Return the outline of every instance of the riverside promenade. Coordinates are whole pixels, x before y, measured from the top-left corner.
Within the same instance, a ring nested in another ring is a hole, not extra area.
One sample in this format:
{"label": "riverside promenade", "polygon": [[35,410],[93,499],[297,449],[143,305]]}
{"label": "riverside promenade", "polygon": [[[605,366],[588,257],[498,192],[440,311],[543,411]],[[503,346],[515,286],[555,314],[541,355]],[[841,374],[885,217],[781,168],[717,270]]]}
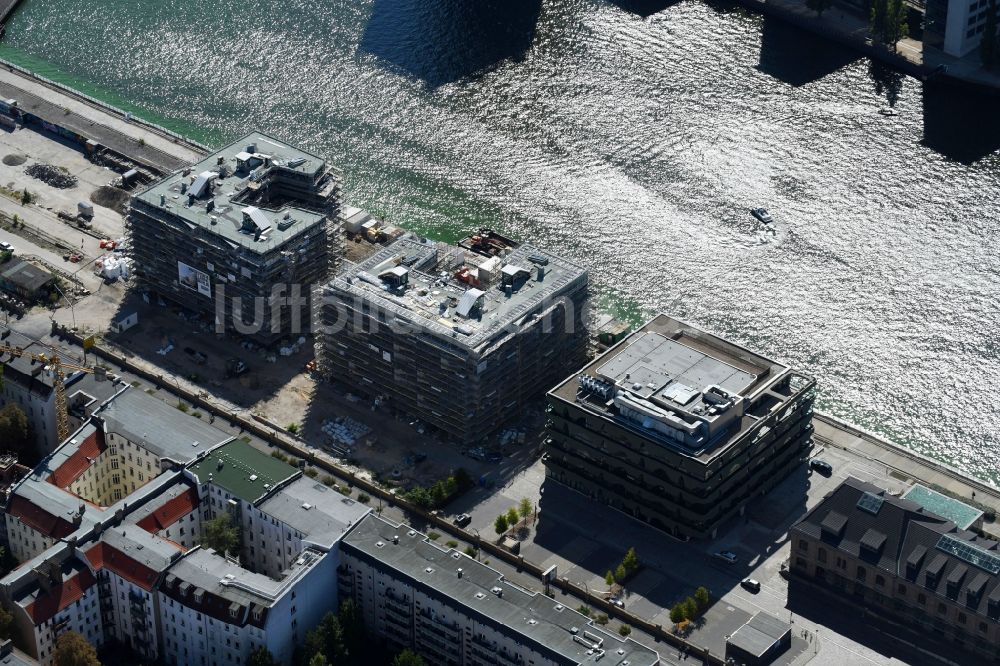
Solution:
{"label": "riverside promenade", "polygon": [[152,125],[132,118],[123,112],[89,99],[85,96],[22,71],[8,63],[6,67],[0,66],[0,99],[17,101],[19,109],[55,126],[61,127],[81,137],[92,140],[111,150],[160,173],[166,174],[200,160],[206,151],[204,147]]}
{"label": "riverside promenade", "polygon": [[805,0],[736,0],[743,6],[766,15],[774,17],[808,31],[857,50],[874,59],[882,61],[916,78],[923,80],[933,76],[961,82],[1000,92],[1000,76],[982,69],[978,60],[978,51],[963,58],[955,58],[933,48],[925,52],[922,41],[906,38],[897,43],[895,51],[870,39],[867,18],[849,12],[836,6],[832,7],[819,16],[805,4]]}
{"label": "riverside promenade", "polygon": [[[816,413],[814,417],[815,439],[817,445],[844,449],[869,460],[886,466],[888,474],[901,481],[917,482],[976,505],[985,511],[1000,515],[1000,490],[979,480],[974,479],[954,468],[904,448],[829,415]],[[995,524],[986,523],[985,530],[997,534]]]}

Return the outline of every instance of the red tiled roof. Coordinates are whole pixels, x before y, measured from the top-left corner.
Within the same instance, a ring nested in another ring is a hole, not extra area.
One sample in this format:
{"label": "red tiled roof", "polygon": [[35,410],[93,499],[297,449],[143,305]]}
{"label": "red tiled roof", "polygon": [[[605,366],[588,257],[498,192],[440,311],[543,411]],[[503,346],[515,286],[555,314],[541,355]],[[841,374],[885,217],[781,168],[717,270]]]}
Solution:
{"label": "red tiled roof", "polygon": [[64,489],[68,488],[92,463],[106,448],[103,435],[100,431],[95,431],[84,440],[76,451],[59,467],[47,479],[50,483]]}
{"label": "red tiled roof", "polygon": [[95,584],[96,580],[89,570],[83,568],[81,571],[64,582],[56,585],[48,592],[41,591],[35,600],[27,606],[26,611],[36,625],[40,624],[50,619],[59,612],[81,598],[88,589]]}
{"label": "red tiled roof", "polygon": [[40,508],[22,496],[14,494],[10,499],[7,513],[19,519],[25,524],[46,536],[57,539],[62,539],[75,531],[76,527],[70,522],[58,516],[53,515]]}
{"label": "red tiled roof", "polygon": [[198,495],[195,489],[189,488],[183,493],[171,499],[151,513],[138,521],[137,525],[148,532],[155,534],[173,524],[196,508],[199,503]]}
{"label": "red tiled roof", "polygon": [[86,557],[93,567],[98,570],[105,568],[115,573],[122,578],[151,592],[159,574],[154,570],[128,556],[110,545],[100,542],[84,553]]}

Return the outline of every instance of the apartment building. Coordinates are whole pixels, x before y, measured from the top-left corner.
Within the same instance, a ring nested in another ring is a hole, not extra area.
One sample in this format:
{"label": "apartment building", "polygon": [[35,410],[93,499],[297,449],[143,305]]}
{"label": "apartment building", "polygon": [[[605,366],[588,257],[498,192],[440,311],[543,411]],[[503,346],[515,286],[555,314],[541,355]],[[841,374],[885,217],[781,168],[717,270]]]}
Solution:
{"label": "apartment building", "polygon": [[587,335],[584,312],[588,289],[588,272],[569,261],[526,245],[505,249],[500,255],[488,257],[466,248],[446,245],[407,235],[336,277],[323,289],[324,332],[317,351],[321,373],[371,397],[380,397],[389,404],[460,442],[478,441],[520,414],[524,406],[585,359]]}
{"label": "apartment building", "polygon": [[[0,326],[0,346],[20,349],[25,355],[0,352],[0,364],[3,370],[3,382],[0,388],[0,408],[14,403],[26,414],[39,456],[45,455],[62,443],[58,439],[55,385],[55,375],[49,367],[30,358],[31,354],[52,354],[51,349],[10,329]],[[76,371],[68,371],[64,380],[70,431],[78,428],[89,416],[92,411],[117,391],[118,387],[104,376],[99,377]]]}
{"label": "apartment building", "polygon": [[749,501],[776,486],[807,458],[812,442],[812,406],[815,380],[740,346],[661,314],[551,390],[544,460],[548,477],[681,538],[714,538],[721,522],[743,513]]}
{"label": "apartment building", "polygon": [[285,337],[297,338],[309,331],[311,290],[339,265],[343,244],[339,231],[341,176],[321,158],[263,134],[253,133],[184,170],[171,175],[132,197],[126,228],[136,274],[146,286],[189,309],[213,317],[217,326],[270,347]]}
{"label": "apartment building", "polygon": [[[337,609],[336,571],[339,565],[339,541],[370,509],[303,475],[299,470],[141,392],[128,387],[99,408],[87,423],[13,488],[4,513],[13,555],[25,563],[0,582],[0,600],[15,616],[19,644],[45,664],[50,662],[53,642],[64,629],[80,627],[93,645],[125,646],[143,660],[206,666],[241,666],[257,646],[269,649],[282,663],[290,663],[294,647],[326,612]],[[204,522],[225,513],[232,516],[242,539],[237,553],[217,554],[200,545]]]}
{"label": "apartment building", "polygon": [[940,50],[949,55],[960,58],[969,55],[979,48],[986,34],[987,24],[987,16],[991,10],[991,0],[927,0],[926,7],[923,46]]}
{"label": "apartment building", "polygon": [[[791,529],[791,585],[815,586],[871,609],[876,619],[890,621],[920,640],[935,644],[933,650],[963,651],[984,663],[997,663],[1000,653],[1000,545],[958,525],[917,502],[896,497],[871,484],[849,477]],[[975,517],[976,510],[963,511]]]}
{"label": "apartment building", "polygon": [[421,533],[369,513],[340,543],[341,563],[337,578],[342,598],[353,598],[362,612],[367,629],[396,649],[411,648],[421,654],[427,663],[439,666],[570,666],[606,664],[628,664],[632,666],[654,666],[660,663],[656,653],[632,640],[608,633],[587,617],[546,596],[522,589],[493,569],[456,550],[441,547]]}

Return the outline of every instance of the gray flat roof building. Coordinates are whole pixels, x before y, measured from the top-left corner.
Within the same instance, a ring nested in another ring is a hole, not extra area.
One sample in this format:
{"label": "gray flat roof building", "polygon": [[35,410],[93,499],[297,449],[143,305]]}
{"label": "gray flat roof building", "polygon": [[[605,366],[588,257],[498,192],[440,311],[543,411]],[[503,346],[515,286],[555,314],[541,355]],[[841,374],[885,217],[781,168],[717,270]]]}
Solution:
{"label": "gray flat roof building", "polygon": [[[137,276],[148,286],[181,305],[216,319],[225,312],[225,328],[269,346],[284,337],[302,335],[307,329],[311,289],[339,265],[343,245],[339,230],[341,176],[322,158],[257,132],[218,150],[190,168],[172,174],[133,197],[126,230]],[[292,307],[271,299],[280,291],[281,298],[301,296],[302,304]]]}
{"label": "gray flat roof building", "polygon": [[[507,580],[497,571],[454,549],[442,548],[420,533],[370,513],[341,542],[341,551],[346,567],[351,568],[351,558],[435,601],[456,614],[460,635],[467,635],[447,655],[449,663],[481,663],[464,657],[467,651],[472,651],[476,635],[485,630],[501,634],[509,640],[508,650],[517,645],[539,654],[548,663],[574,665],[628,662],[632,666],[654,666],[660,662],[657,653],[631,639],[610,634],[576,611],[544,595],[528,591]],[[406,592],[387,586],[378,590],[384,595],[406,596]],[[451,619],[442,617],[438,609],[437,622],[450,624]],[[434,616],[435,610],[425,605],[425,612]],[[342,594],[350,594],[352,590],[342,590]]]}
{"label": "gray flat roof building", "polygon": [[584,360],[587,336],[584,314],[589,278],[585,269],[556,255],[524,245],[495,257],[485,257],[472,251],[408,235],[337,275],[323,291],[324,331],[319,359],[321,373],[366,394],[390,398],[388,403],[460,441],[478,441],[518,414],[521,408]]}
{"label": "gray flat roof building", "polygon": [[726,340],[661,314],[549,391],[550,417],[546,454],[547,473],[553,478],[679,536],[709,536],[722,520],[742,510],[749,498],[776,484],[804,459],[811,444],[811,418],[814,381],[775,361]]}

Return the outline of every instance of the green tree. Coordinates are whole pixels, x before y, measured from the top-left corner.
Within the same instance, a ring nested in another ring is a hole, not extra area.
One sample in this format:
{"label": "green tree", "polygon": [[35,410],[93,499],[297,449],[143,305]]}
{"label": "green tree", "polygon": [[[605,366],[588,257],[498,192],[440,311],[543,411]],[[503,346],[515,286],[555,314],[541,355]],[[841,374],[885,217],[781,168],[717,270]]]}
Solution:
{"label": "green tree", "polygon": [[360,663],[360,658],[364,651],[366,640],[366,631],[362,614],[356,603],[351,598],[347,598],[340,605],[338,616],[342,631],[344,645],[349,656],[354,663]]}
{"label": "green tree", "polygon": [[624,637],[628,636],[631,632],[631,628],[623,623],[619,628],[619,634]]}
{"label": "green tree", "polygon": [[16,403],[11,403],[0,409],[0,445],[4,449],[16,454],[21,462],[34,462],[35,454],[28,419],[24,411]]}
{"label": "green tree", "polygon": [[806,6],[817,13],[817,15],[821,17],[823,13],[826,9],[829,9],[832,4],[832,0],[806,0]]}
{"label": "green tree", "polygon": [[980,47],[980,56],[982,64],[987,68],[992,68],[997,64],[1000,59],[1000,35],[998,35],[998,18],[997,5],[995,0],[991,0],[987,15]]}
{"label": "green tree", "polygon": [[608,570],[605,576],[605,581],[608,586],[609,587],[613,586],[615,582],[615,578],[613,572],[610,570]]}
{"label": "green tree", "polygon": [[530,499],[526,498],[521,498],[518,509],[520,515],[522,519],[526,519],[532,515],[533,509],[533,505]]}
{"label": "green tree", "polygon": [[393,659],[392,666],[425,666],[424,660],[418,655],[410,649],[405,649]]}
{"label": "green tree", "polygon": [[12,614],[0,606],[0,640],[6,640],[11,638],[11,630],[14,619]]}
{"label": "green tree", "polygon": [[238,543],[238,531],[232,524],[232,519],[228,513],[222,513],[207,522],[203,525],[202,545],[223,554],[236,550]]}
{"label": "green tree", "polygon": [[683,602],[680,602],[673,605],[670,610],[670,620],[675,624],[679,624],[687,619],[686,612],[686,608]]}
{"label": "green tree", "polygon": [[639,561],[634,547],[630,547],[622,561],[622,563],[629,574],[633,572],[639,567]]}
{"label": "green tree", "polygon": [[328,666],[329,663],[324,655],[320,653],[315,653],[308,663],[308,666]]}
{"label": "green tree", "polygon": [[426,510],[431,508],[433,504],[433,500],[430,490],[420,486],[415,486],[404,495],[404,499],[422,509]]}
{"label": "green tree", "polygon": [[520,519],[518,509],[517,507],[511,507],[507,513],[507,521],[510,526],[514,526],[518,523]]}
{"label": "green tree", "polygon": [[249,655],[246,666],[278,666],[278,663],[274,659],[272,654],[264,647],[259,647]]}
{"label": "green tree", "polygon": [[908,26],[907,19],[908,9],[903,0],[874,0],[871,11],[870,28],[872,38],[886,45],[891,45],[895,52],[897,42],[904,38],[908,35]]}
{"label": "green tree", "polygon": [[697,603],[693,597],[687,597],[683,602],[685,609],[685,615],[687,619],[695,619],[698,615],[698,607]]}
{"label": "green tree", "polygon": [[496,519],[494,525],[495,530],[498,535],[502,535],[506,532],[508,528],[508,523],[506,514],[500,514]]}
{"label": "green tree", "polygon": [[318,628],[323,640],[324,646],[323,653],[326,658],[334,664],[344,664],[347,660],[347,651],[344,639],[343,629],[339,618],[332,612],[328,612],[322,620]]}
{"label": "green tree", "polygon": [[909,32],[908,17],[908,7],[903,0],[887,0],[887,18],[884,42],[892,46],[894,52],[897,50],[897,43],[908,36]]}
{"label": "green tree", "polygon": [[615,580],[620,583],[626,579],[628,572],[623,564],[619,564],[614,573]]}
{"label": "green tree", "polygon": [[699,609],[704,610],[710,604],[710,596],[708,590],[703,586],[699,586],[695,592],[694,599]]}
{"label": "green tree", "polygon": [[64,632],[57,639],[52,655],[54,666],[101,666],[95,648],[88,643],[84,637],[75,631],[70,630]]}
{"label": "green tree", "polygon": [[474,484],[472,479],[468,472],[463,468],[459,467],[454,470],[452,476],[455,480],[459,490],[462,491],[472,487]]}

